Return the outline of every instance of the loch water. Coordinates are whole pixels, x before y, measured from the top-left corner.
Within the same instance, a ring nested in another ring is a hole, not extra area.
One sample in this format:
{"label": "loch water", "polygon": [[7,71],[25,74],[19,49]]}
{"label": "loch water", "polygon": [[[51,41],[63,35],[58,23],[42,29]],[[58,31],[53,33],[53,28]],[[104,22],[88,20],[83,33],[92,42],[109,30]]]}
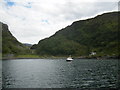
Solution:
{"label": "loch water", "polygon": [[117,88],[118,86],[118,60],[113,59],[108,60],[104,59],[105,60],[89,59],[75,59],[71,62],[68,62],[64,59],[15,59],[13,60],[3,60],[2,63],[2,87],[5,88]]}

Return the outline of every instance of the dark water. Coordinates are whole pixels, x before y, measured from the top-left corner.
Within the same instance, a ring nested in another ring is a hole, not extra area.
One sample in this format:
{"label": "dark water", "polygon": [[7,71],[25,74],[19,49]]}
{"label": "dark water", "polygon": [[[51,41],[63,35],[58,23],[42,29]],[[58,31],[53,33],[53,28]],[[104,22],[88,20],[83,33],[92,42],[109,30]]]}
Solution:
{"label": "dark water", "polygon": [[75,60],[71,62],[67,62],[63,59],[24,59],[21,59],[17,60],[5,60],[1,63],[3,63],[3,87],[6,88],[105,88],[117,88],[118,84],[117,82],[118,78],[118,60],[109,60],[83,59],[75,59]]}

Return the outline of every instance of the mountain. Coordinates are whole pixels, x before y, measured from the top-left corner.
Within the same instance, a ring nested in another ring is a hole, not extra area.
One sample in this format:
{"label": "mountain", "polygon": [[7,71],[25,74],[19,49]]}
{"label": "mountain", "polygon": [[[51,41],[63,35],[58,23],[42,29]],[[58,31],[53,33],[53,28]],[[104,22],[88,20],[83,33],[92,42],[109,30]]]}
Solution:
{"label": "mountain", "polygon": [[118,17],[120,16],[120,12],[112,12],[108,13],[105,13],[101,15],[96,16],[96,17],[84,20],[81,20],[73,22],[71,25],[64,28],[60,30],[50,37],[39,41],[40,42],[36,45],[33,45],[31,48],[36,50],[37,54],[40,55],[47,55],[62,56],[66,56],[70,55],[75,56],[86,56],[90,55],[91,52],[96,52],[96,56],[118,56],[120,51],[118,49],[118,45],[120,45],[120,39],[118,39],[118,34],[120,31],[119,29],[118,31]]}
{"label": "mountain", "polygon": [[32,45],[33,44],[25,43],[21,43],[24,45],[30,48]]}
{"label": "mountain", "polygon": [[1,30],[2,28],[1,32],[2,30],[2,52],[3,56],[6,55],[12,54],[15,55],[19,55],[23,54],[30,53],[30,51],[26,46],[21,43],[13,36],[9,30],[7,25],[3,23],[0,22],[0,23],[2,26]]}
{"label": "mountain", "polygon": [[0,23],[0,60],[2,56],[2,23]]}

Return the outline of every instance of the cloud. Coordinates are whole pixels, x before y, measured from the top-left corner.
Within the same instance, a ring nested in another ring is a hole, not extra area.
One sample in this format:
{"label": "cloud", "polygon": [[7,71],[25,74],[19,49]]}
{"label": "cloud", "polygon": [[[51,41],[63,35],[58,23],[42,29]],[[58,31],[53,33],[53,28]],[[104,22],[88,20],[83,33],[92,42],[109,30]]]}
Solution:
{"label": "cloud", "polygon": [[96,15],[104,13],[104,12],[117,11],[118,0],[85,0],[81,2],[81,0],[2,0],[0,7],[0,21],[1,21],[9,25],[10,30],[15,37],[21,42],[26,43],[36,43],[40,40],[44,38],[48,37],[52,35],[57,31],[69,25],[73,22],[77,20],[87,19],[88,18],[96,16]]}

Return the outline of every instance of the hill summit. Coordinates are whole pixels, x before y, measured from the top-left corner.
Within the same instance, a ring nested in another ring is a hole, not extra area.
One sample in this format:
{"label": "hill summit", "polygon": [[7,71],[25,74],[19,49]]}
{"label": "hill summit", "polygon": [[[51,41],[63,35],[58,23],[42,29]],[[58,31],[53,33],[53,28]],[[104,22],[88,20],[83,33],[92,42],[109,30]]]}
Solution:
{"label": "hill summit", "polygon": [[50,37],[39,41],[40,42],[36,45],[34,45],[33,44],[32,49],[35,49],[38,55],[45,55],[62,56],[66,56],[70,55],[75,56],[88,56],[93,52],[97,53],[96,54],[96,56],[118,56],[119,54],[118,45],[120,45],[119,39],[118,38],[118,34],[120,31],[118,28],[118,17],[120,16],[120,12],[112,12],[108,13],[105,13],[101,15],[96,16],[96,17],[85,20],[80,20],[72,23],[71,25],[64,28],[60,30]]}

